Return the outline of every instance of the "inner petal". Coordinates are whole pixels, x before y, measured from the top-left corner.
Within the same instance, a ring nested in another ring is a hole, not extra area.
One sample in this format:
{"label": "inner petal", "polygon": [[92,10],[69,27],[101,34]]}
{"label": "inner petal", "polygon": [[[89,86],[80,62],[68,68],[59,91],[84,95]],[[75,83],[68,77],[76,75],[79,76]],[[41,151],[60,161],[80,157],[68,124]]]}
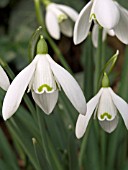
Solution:
{"label": "inner petal", "polygon": [[117,114],[117,110],[113,102],[110,94],[108,90],[108,88],[104,88],[104,89],[101,96],[99,103],[97,114],[98,114],[98,119],[101,121],[107,120],[110,121],[114,119]]}
{"label": "inner petal", "polygon": [[53,74],[48,61],[45,55],[41,55],[37,63],[36,69],[32,85],[34,86],[32,87],[35,92],[36,93],[41,94],[39,93],[43,93],[45,92],[50,93],[56,90],[57,88],[56,82]]}

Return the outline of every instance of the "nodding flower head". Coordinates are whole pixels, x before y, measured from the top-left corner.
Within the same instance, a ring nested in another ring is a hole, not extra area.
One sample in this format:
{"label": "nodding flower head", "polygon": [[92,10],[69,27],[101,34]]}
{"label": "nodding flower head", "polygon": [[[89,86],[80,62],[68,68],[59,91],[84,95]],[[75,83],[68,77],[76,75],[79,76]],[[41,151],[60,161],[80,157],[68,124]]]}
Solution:
{"label": "nodding flower head", "polygon": [[[71,102],[78,112],[85,115],[86,111],[86,102],[83,93],[78,84],[71,74],[69,73],[63,68],[54,61],[47,52],[47,46],[45,40],[41,39],[38,44],[37,51],[41,54],[37,54],[32,62],[18,74],[11,84],[8,90],[4,99],[2,111],[3,116],[4,120],[5,120],[9,118],[15,113],[19,106],[26,89],[28,87],[28,92],[30,91],[32,92],[32,96],[37,105],[47,114],[50,114],[53,110],[57,102],[59,92],[62,88],[65,93]],[[41,50],[41,43],[43,47]]]}
{"label": "nodding flower head", "polygon": [[94,23],[96,23],[103,27],[103,28],[109,32],[108,30],[113,30],[115,36],[116,34],[117,38],[125,44],[128,44],[128,36],[127,32],[128,28],[128,11],[122,7],[116,2],[112,0],[91,0],[81,11],[75,24],[74,31],[74,43],[77,44],[81,43],[88,35],[91,25],[93,19]]}
{"label": "nodding flower head", "polygon": [[73,33],[74,22],[77,20],[78,14],[74,9],[65,5],[61,5],[53,3],[50,3],[46,8],[46,16],[45,18],[46,26],[50,35],[55,39],[58,40],[60,39],[60,35],[61,33],[65,35],[65,36],[72,37]]}

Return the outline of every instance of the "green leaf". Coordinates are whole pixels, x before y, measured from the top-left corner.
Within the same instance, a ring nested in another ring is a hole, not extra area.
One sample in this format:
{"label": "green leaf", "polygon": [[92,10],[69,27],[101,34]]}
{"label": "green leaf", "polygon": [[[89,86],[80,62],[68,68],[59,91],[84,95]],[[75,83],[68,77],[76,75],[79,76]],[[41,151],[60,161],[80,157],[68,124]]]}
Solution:
{"label": "green leaf", "polygon": [[37,160],[39,164],[40,170],[43,170],[41,169],[46,170],[52,170],[52,169],[49,164],[47,160],[46,161],[46,157],[45,157],[42,149],[39,144],[35,138],[32,138],[34,148],[36,157],[37,157]]}
{"label": "green leaf", "polygon": [[128,92],[128,83],[127,85],[128,81],[128,47],[126,47],[126,49],[124,59],[123,67],[122,68],[121,79],[119,83],[119,93],[121,96],[122,97],[126,100],[128,101],[128,94],[127,96]]}
{"label": "green leaf", "polygon": [[[13,151],[12,150],[12,149],[7,140],[4,134],[0,128],[0,149],[2,157],[3,160],[5,160],[3,161],[7,163],[5,164],[11,168],[9,169],[18,170],[19,170],[19,167],[18,166],[16,157]],[[0,167],[1,169],[1,165]],[[1,163],[2,165],[2,162]]]}
{"label": "green leaf", "polygon": [[78,154],[77,151],[78,153],[78,148],[76,140],[76,137],[74,136],[74,132],[71,132],[69,135],[69,145],[68,149],[69,159],[69,170],[79,170],[80,168],[79,167],[78,158]]}

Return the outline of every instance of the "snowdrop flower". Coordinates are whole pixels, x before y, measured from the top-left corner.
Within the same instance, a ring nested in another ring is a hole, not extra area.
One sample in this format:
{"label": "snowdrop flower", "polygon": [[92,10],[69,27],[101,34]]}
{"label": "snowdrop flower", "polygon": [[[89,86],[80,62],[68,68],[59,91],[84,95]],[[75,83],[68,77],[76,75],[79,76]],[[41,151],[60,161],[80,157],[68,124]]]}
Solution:
{"label": "snowdrop flower", "polygon": [[8,88],[10,84],[9,80],[5,72],[1,66],[0,67],[0,86],[3,90],[7,91]]}
{"label": "snowdrop flower", "polygon": [[119,10],[120,14],[120,19],[118,23],[113,29],[115,33],[115,34],[119,40],[125,44],[128,44],[128,32],[127,34],[128,28],[128,10],[127,10],[120,5],[116,2],[115,3]]}
{"label": "snowdrop flower", "polygon": [[[119,111],[122,117],[127,128],[128,130],[128,105],[122,98],[115,94],[111,88],[110,88],[106,82],[107,85],[103,86],[99,91],[87,104],[87,112],[85,116],[83,115],[79,115],[76,125],[76,134],[77,138],[81,138],[84,134],[88,125],[89,121],[93,114],[94,112],[94,117],[97,117],[100,125],[106,132],[110,133],[115,130],[115,129],[117,126],[119,118],[118,111]],[[95,109],[95,113],[94,111]]]}
{"label": "snowdrop flower", "polygon": [[82,10],[79,15],[77,20],[75,24],[74,31],[74,43],[77,44],[81,43],[88,35],[90,27],[93,19],[95,23],[96,21],[99,25],[108,30],[113,30],[115,34],[119,40],[126,44],[128,44],[128,36],[127,32],[128,28],[128,11],[121,6],[116,2],[112,0],[91,0]]}
{"label": "snowdrop flower", "polygon": [[[93,26],[92,33],[92,42],[95,48],[99,47],[98,46],[98,31],[99,27],[98,24],[96,24]],[[113,30],[109,30],[104,28],[102,32],[102,41],[104,42],[106,40],[107,34],[111,36],[115,36],[115,32]]]}
{"label": "snowdrop flower", "polygon": [[[50,114],[54,108],[57,102],[58,98],[58,94],[61,87],[73,105],[79,113],[84,114],[86,113],[86,102],[83,93],[75,79],[63,68],[54,61],[47,52],[46,48],[44,49],[43,47],[43,51],[38,53],[37,54],[33,61],[24,69],[18,74],[11,84],[8,90],[4,99],[2,111],[3,116],[4,120],[6,120],[12,116],[15,113],[19,106],[26,89],[28,85],[29,87],[28,91],[30,91],[31,89],[33,99],[36,103],[46,114]],[[39,42],[46,41],[42,39]],[[38,43],[37,48],[39,44],[40,43]],[[46,47],[46,43],[45,46]]]}
{"label": "snowdrop flower", "polygon": [[45,18],[46,26],[50,35],[55,39],[58,40],[60,39],[60,35],[62,32],[65,36],[72,37],[73,33],[74,22],[75,22],[78,16],[78,13],[72,8],[65,5],[61,5],[53,3],[49,3],[49,4],[46,8],[46,16]]}

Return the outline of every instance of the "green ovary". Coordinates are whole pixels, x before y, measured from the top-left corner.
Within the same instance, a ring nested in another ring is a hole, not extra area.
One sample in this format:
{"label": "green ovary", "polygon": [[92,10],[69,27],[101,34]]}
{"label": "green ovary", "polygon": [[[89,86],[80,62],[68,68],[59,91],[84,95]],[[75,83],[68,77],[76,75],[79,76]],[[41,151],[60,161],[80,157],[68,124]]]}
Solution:
{"label": "green ovary", "polygon": [[58,22],[60,23],[67,19],[67,16],[64,14],[62,14],[58,16]]}
{"label": "green ovary", "polygon": [[43,88],[46,88],[48,92],[52,91],[53,88],[46,84],[41,85],[38,89],[39,92],[41,92],[43,91]]}
{"label": "green ovary", "polygon": [[96,20],[96,16],[94,13],[92,15],[91,13],[90,20],[94,19],[92,20]]}
{"label": "green ovary", "polygon": [[101,115],[100,116],[101,119],[104,119],[105,116],[109,119],[113,118],[112,117],[110,114],[105,112],[106,113],[104,113]]}

